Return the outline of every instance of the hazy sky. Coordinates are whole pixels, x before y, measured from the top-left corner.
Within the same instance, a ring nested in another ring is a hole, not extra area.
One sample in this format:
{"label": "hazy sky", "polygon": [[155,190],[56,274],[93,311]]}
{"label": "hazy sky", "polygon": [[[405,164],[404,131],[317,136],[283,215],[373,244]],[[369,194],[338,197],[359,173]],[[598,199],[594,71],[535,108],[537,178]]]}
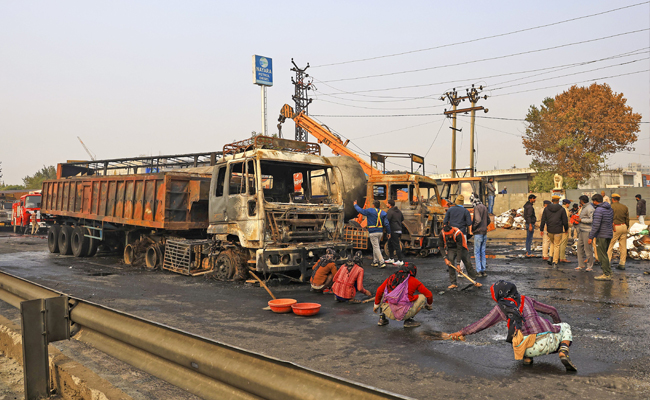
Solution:
{"label": "hazy sky", "polygon": [[[584,19],[465,44],[442,46],[576,18],[638,3],[634,1],[457,2],[331,1],[310,2],[140,1],[0,1],[0,156],[6,184],[17,184],[44,165],[88,157],[76,137],[81,137],[98,159],[220,150],[225,143],[249,137],[251,131],[260,131],[260,89],[252,83],[252,54],[260,54],[273,59],[275,85],[268,89],[268,129],[274,134],[281,105],[292,102],[291,57],[301,66],[309,62],[316,89],[309,112],[364,150],[413,152],[426,156],[427,173],[448,172],[450,165],[450,122],[439,115],[400,117],[360,117],[371,115],[439,114],[446,106],[438,97],[447,90],[482,83],[491,97],[479,103],[490,110],[482,116],[523,119],[529,106],[561,92],[574,83],[606,82],[625,97],[644,122],[650,121],[650,61],[650,5],[646,4]],[[478,170],[528,166],[530,158],[526,156],[520,140],[524,122],[481,118],[477,125]],[[636,162],[650,164],[650,123],[643,125],[634,154],[617,154],[610,159],[613,166]],[[469,159],[469,119],[460,118],[458,167],[467,166]],[[644,31],[586,43],[509,57],[504,56],[637,31]],[[432,48],[440,48],[362,62],[323,66],[329,64]],[[293,122],[285,123],[284,135],[293,139]],[[364,79],[340,80],[380,74],[392,75]],[[406,86],[418,87],[377,91]]]}

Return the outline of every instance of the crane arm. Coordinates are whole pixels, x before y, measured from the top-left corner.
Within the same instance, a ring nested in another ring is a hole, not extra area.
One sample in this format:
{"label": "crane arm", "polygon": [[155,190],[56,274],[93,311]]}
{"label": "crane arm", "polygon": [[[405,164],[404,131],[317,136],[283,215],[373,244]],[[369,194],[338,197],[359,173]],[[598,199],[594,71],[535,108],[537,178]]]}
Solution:
{"label": "crane arm", "polygon": [[95,157],[90,151],[78,135],[77,137],[83,147],[87,153],[91,158],[91,160],[95,161]]}
{"label": "crane arm", "polygon": [[360,157],[359,155],[347,148],[348,140],[344,142],[320,124],[302,112],[296,115],[291,106],[286,104],[282,107],[281,114],[281,118],[292,118],[297,126],[306,130],[317,139],[319,143],[323,143],[329,147],[335,155],[343,155],[352,157],[360,164],[365,173],[369,175],[382,173]]}

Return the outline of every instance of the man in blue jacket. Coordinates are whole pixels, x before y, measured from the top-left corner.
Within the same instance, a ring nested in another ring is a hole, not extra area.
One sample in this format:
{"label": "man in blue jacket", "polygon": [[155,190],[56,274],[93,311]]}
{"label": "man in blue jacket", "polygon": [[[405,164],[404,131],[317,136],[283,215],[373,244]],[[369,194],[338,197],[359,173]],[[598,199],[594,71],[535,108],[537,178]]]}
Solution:
{"label": "man in blue jacket", "polygon": [[373,248],[373,262],[372,266],[382,268],[386,266],[381,252],[380,243],[383,234],[383,230],[385,227],[390,240],[391,234],[390,225],[388,221],[386,212],[380,210],[380,202],[376,200],[373,203],[374,208],[363,209],[357,205],[357,201],[354,201],[354,206],[357,212],[363,215],[367,218],[367,226],[369,234],[369,238]]}
{"label": "man in blue jacket", "polygon": [[598,260],[600,261],[603,274],[594,278],[595,280],[612,281],[612,273],[607,252],[613,235],[613,211],[609,202],[603,202],[603,196],[599,194],[592,195],[592,201],[595,207],[591,230],[589,234],[589,239],[588,243],[591,244],[595,238],[598,256]]}
{"label": "man in blue jacket", "polygon": [[[464,196],[461,194],[457,196],[455,201],[455,205],[451,206],[446,213],[443,221],[443,225],[447,224],[447,221],[453,227],[458,228],[467,238],[469,233],[471,236],[472,232],[471,232],[472,221],[471,216],[468,210],[463,206],[464,202]],[[469,227],[470,231],[468,232]]]}

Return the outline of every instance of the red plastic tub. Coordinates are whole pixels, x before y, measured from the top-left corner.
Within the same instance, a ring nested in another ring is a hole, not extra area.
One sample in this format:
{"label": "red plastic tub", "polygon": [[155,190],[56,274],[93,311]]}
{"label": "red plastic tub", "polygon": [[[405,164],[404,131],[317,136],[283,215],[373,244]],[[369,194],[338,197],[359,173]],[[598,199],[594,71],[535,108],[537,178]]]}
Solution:
{"label": "red plastic tub", "polygon": [[277,299],[267,302],[273,312],[278,313],[287,313],[291,312],[292,305],[296,304],[298,300],[292,299]]}
{"label": "red plastic tub", "polygon": [[296,315],[305,316],[311,316],[317,314],[321,308],[321,304],[315,303],[297,303],[290,306]]}

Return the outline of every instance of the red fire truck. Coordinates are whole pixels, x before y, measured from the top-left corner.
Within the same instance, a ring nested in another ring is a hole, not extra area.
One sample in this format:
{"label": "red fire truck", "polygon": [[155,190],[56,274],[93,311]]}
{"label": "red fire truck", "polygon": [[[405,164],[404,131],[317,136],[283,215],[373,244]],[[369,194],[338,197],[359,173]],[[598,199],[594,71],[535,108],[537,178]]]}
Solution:
{"label": "red fire truck", "polygon": [[44,221],[42,221],[40,212],[41,208],[41,196],[40,192],[29,192],[31,193],[21,196],[19,201],[15,202],[12,206],[12,218],[11,223],[15,232],[27,233],[31,232],[31,226],[32,216],[36,215],[36,221],[39,227],[45,227]]}

